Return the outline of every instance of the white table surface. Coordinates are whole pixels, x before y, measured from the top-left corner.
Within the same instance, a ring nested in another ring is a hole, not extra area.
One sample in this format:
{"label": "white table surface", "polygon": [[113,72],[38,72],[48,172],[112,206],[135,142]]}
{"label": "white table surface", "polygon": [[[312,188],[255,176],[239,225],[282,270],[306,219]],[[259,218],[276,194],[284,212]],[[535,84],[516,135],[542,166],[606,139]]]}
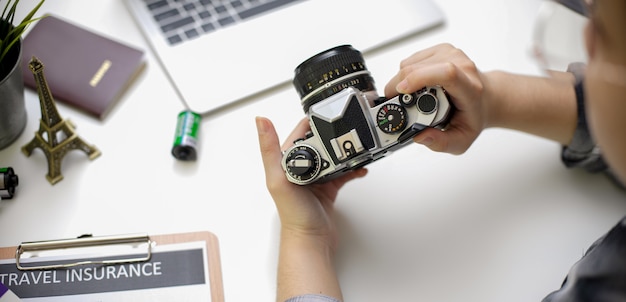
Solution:
{"label": "white table surface", "polygon": [[[571,265],[580,258],[585,249],[626,214],[626,195],[603,176],[565,169],[559,159],[559,144],[510,130],[487,129],[465,154],[457,156],[432,152],[415,144],[369,166],[369,175],[344,187],[336,203],[342,239],[338,269],[346,301],[539,301],[549,292],[558,288]],[[266,190],[258,147],[254,116],[271,117],[283,139],[303,116],[296,92],[289,85],[236,107],[205,118],[202,124],[199,160],[191,163],[177,161],[171,154],[177,113],[183,108],[128,11],[120,0],[48,0],[40,11],[61,15],[98,32],[146,50],[147,68],[103,122],[65,105],[57,104],[62,116],[75,122],[77,134],[100,149],[103,155],[91,162],[79,151],[69,153],[63,161],[63,180],[52,187],[45,178],[47,161],[39,150],[28,158],[19,151],[38,128],[40,115],[37,94],[30,90],[25,93],[29,118],[26,130],[14,144],[0,151],[0,166],[12,166],[21,179],[14,199],[0,201],[0,246],[11,246],[27,241],[69,238],[88,233],[103,235],[144,232],[155,234],[208,230],[219,236],[225,298],[229,301],[270,301],[274,300],[279,226],[274,204]],[[365,58],[381,94],[387,81],[396,73],[400,60],[419,50],[445,41],[461,48],[485,71],[497,69],[528,74],[540,74],[529,54],[532,26],[540,0],[508,1],[486,0],[435,0],[446,13],[447,23]],[[19,7],[30,7],[33,0],[23,0]]]}

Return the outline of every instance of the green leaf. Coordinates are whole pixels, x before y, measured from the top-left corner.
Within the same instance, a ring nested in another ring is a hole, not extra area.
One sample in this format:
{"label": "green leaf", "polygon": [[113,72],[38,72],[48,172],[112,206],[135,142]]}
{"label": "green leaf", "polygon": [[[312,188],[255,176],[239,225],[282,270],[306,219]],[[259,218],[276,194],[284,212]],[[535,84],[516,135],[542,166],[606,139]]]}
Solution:
{"label": "green leaf", "polygon": [[0,19],[6,22],[0,22],[0,70],[5,65],[3,61],[8,52],[18,43],[23,34],[26,30],[29,24],[30,24],[44,17],[35,18],[33,17],[46,0],[40,0],[36,6],[25,16],[19,24],[14,25],[15,14],[19,0],[8,0],[0,16]]}

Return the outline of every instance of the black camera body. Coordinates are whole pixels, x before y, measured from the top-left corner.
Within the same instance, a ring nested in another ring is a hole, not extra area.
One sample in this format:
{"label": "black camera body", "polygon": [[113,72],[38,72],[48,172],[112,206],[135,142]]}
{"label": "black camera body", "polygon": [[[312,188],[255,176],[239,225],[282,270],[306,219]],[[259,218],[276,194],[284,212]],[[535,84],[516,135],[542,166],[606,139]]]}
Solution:
{"label": "black camera body", "polygon": [[428,127],[445,128],[454,108],[441,86],[426,87],[412,94],[401,94],[388,100],[378,96],[374,87],[374,81],[366,68],[361,53],[347,44],[327,50],[308,59],[296,68],[293,84],[301,97],[303,108],[309,119],[311,128],[304,138],[297,139],[293,145],[283,153],[282,165],[288,179],[292,183],[303,185],[330,180],[346,172],[357,169],[383,157],[411,142],[414,136]]}

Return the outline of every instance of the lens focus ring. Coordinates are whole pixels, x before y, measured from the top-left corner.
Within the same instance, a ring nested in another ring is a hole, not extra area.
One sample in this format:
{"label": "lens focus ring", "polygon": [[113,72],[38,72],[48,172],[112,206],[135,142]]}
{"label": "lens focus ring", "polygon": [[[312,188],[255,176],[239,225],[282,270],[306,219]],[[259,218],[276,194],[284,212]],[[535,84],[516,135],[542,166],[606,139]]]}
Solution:
{"label": "lens focus ring", "polygon": [[375,90],[373,79],[366,67],[361,53],[349,45],[343,45],[325,51],[314,56],[300,64],[295,70],[295,74],[293,84],[301,99],[304,111],[307,112],[310,106],[348,87],[352,86],[362,91],[368,91]]}

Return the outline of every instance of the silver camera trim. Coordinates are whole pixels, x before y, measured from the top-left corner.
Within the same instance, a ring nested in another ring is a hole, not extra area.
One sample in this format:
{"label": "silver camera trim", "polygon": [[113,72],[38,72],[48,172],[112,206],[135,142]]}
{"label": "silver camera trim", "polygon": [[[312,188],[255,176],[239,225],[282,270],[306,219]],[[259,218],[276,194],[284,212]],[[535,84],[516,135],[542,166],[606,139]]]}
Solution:
{"label": "silver camera trim", "polygon": [[[400,95],[375,104],[378,97],[375,91],[362,92],[354,87],[348,87],[329,97],[312,105],[307,114],[311,128],[311,133],[304,139],[297,140],[292,147],[283,152],[282,165],[286,175],[290,182],[303,185],[319,181],[363,164],[376,160],[385,156],[405,145],[405,141],[399,141],[400,136],[414,125],[418,125],[422,128],[429,127],[443,127],[452,107],[443,88],[439,86],[430,86],[411,95],[415,98],[415,103],[407,106],[405,95]],[[367,122],[368,132],[374,142],[374,146],[366,151],[362,139],[354,128],[346,133],[331,139],[332,150],[328,150],[322,141],[319,131],[313,121],[313,117],[332,123],[343,118],[353,97],[357,99],[360,108]],[[310,178],[304,180],[291,174],[288,169],[288,156],[294,148],[298,148],[300,146],[306,146],[314,150],[319,157],[320,167],[315,175]],[[406,109],[406,127],[398,133],[385,133],[376,122],[376,117],[380,109],[387,104],[396,104]],[[420,97],[429,94],[434,96],[436,101],[435,109],[431,112],[422,112],[419,108]],[[339,162],[335,163],[330,153],[331,151]],[[352,158],[350,152],[356,152],[356,156]],[[347,150],[345,144],[350,144],[351,149]]]}

